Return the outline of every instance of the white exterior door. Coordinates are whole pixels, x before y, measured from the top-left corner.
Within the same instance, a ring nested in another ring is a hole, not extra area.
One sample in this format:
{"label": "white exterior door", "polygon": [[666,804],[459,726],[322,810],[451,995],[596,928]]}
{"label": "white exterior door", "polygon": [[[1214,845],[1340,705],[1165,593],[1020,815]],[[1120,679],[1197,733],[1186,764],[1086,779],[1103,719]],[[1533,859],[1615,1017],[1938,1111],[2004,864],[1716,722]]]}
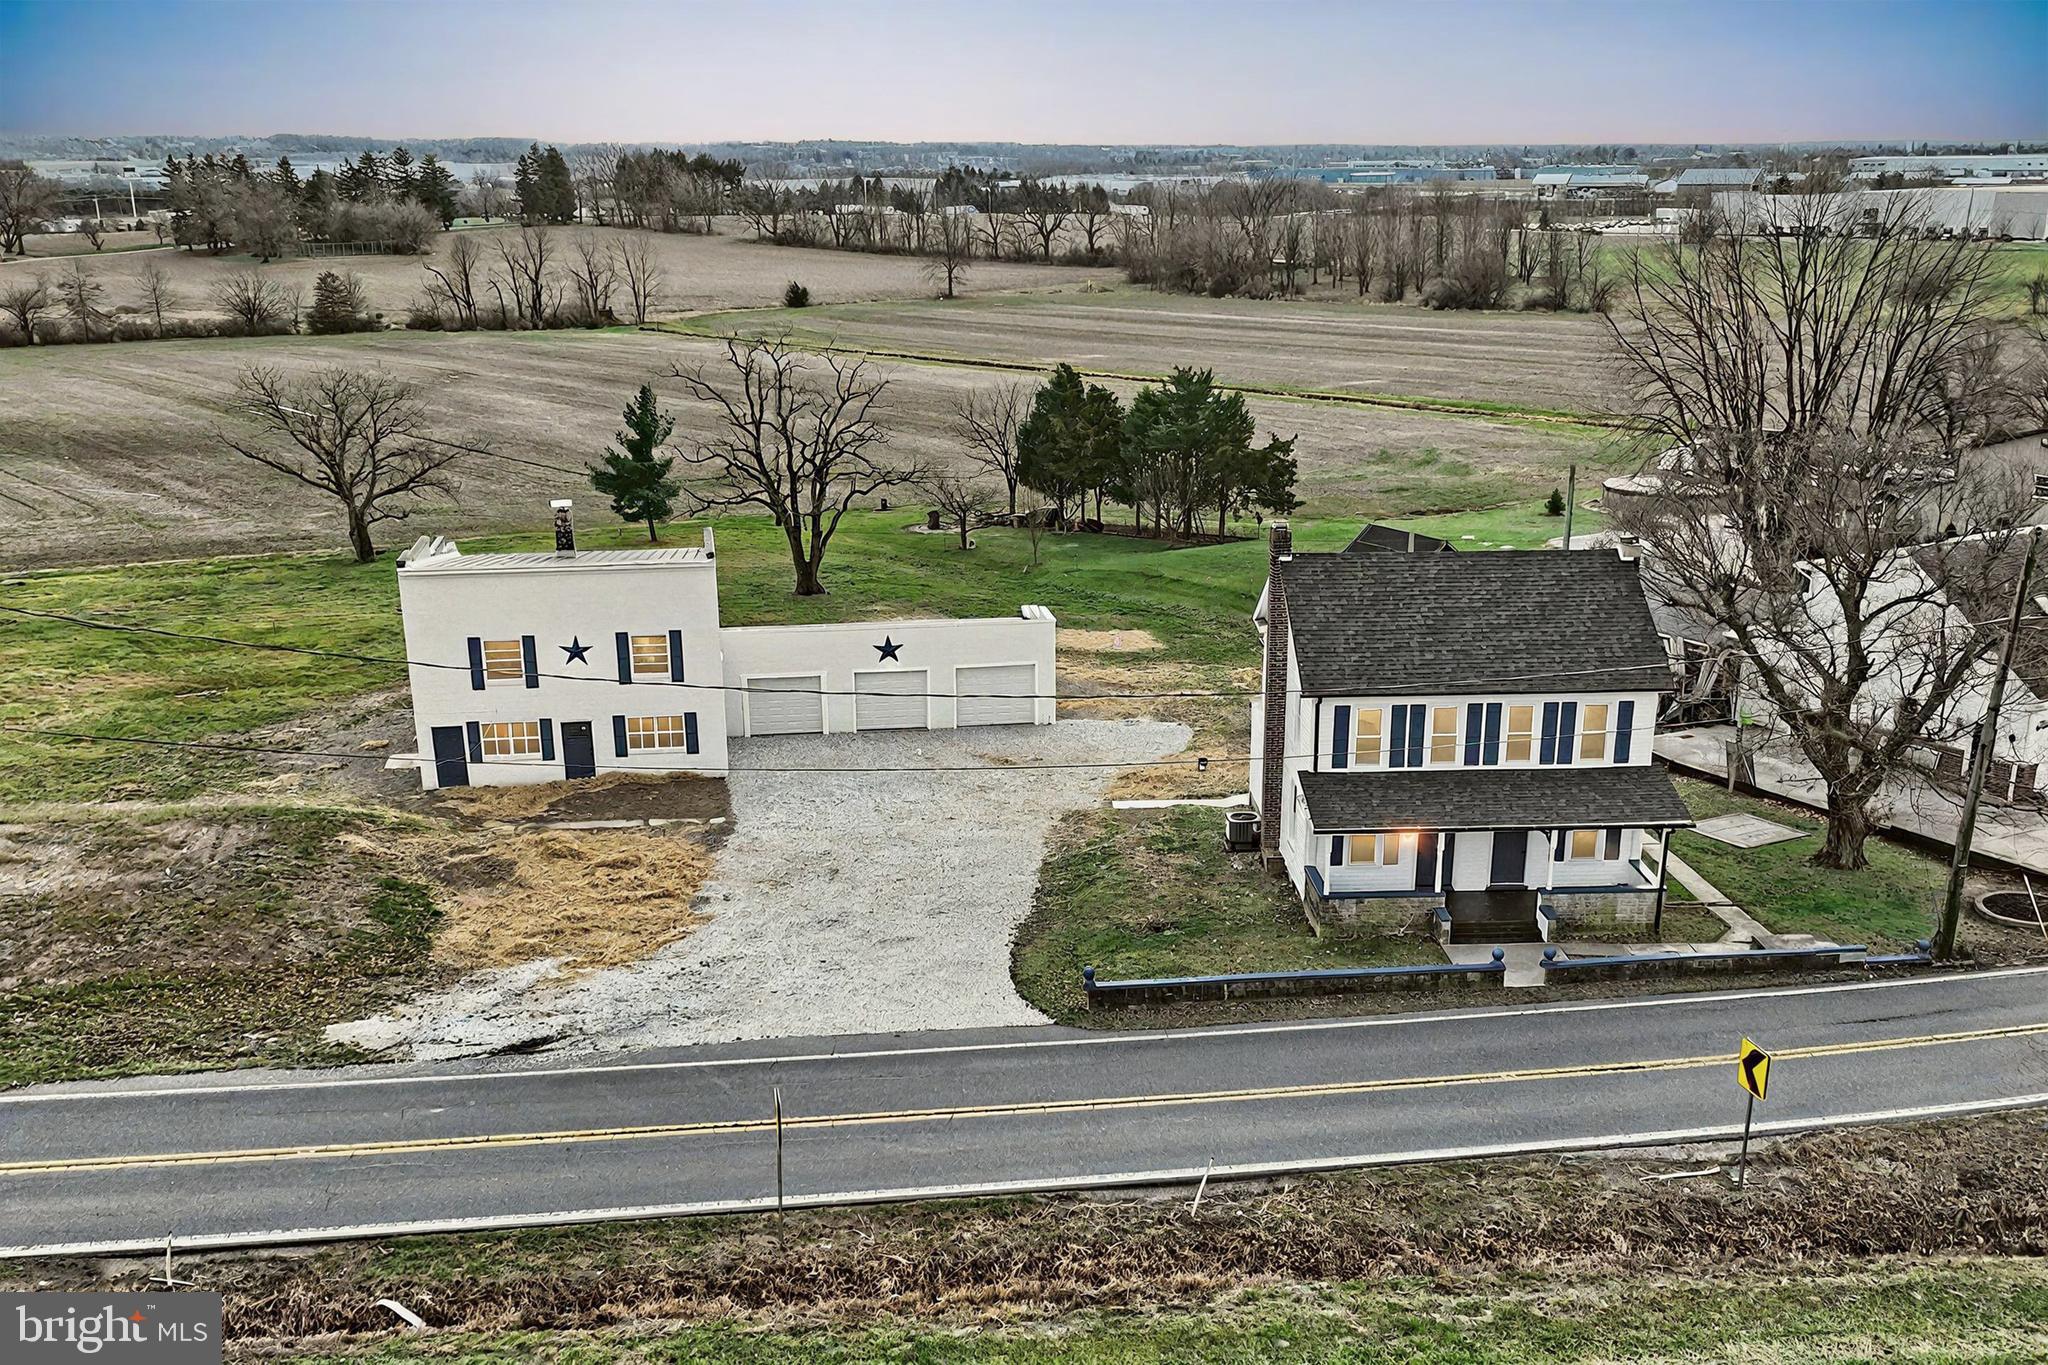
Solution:
{"label": "white exterior door", "polygon": [[824,731],[823,675],[814,674],[794,677],[748,678],[745,683],[749,690],[746,695],[747,733],[751,735],[802,733],[820,733]]}
{"label": "white exterior door", "polygon": [[921,729],[929,727],[929,673],[925,670],[894,670],[871,672],[855,672],[854,677],[856,730],[863,731],[885,729]]}
{"label": "white exterior door", "polygon": [[1460,831],[1455,834],[1454,855],[1449,889],[1461,891],[1482,891],[1489,887],[1494,836],[1487,831]]}
{"label": "white exterior door", "polygon": [[[961,667],[955,670],[957,701],[957,724],[961,727],[1002,724],[1030,724],[1036,721],[1037,703],[1034,694],[1037,690],[1036,666],[1031,664]],[[1005,695],[973,695],[969,694],[1009,694]]]}

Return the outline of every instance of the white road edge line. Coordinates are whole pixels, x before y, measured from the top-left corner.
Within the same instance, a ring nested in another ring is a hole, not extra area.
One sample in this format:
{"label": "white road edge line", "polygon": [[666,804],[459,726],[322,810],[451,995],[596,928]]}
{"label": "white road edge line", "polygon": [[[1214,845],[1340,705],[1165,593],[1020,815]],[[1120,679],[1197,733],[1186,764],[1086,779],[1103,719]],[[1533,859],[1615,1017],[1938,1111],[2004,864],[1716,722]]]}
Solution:
{"label": "white road edge line", "polygon": [[887,1048],[634,1063],[596,1063],[563,1067],[428,1073],[412,1075],[251,1081],[214,1085],[188,1085],[0,1094],[0,1106],[106,1100],[461,1083],[652,1072],[1075,1047],[1097,1047],[1310,1032],[1330,1032],[1414,1025],[1718,1003],[1947,984],[1969,984],[1992,979],[2048,973],[2048,966],[2025,966],[1943,975],[1734,991],[1717,991],[1484,1010],[1446,1011],[1272,1024],[1106,1034],[1065,1038]]}
{"label": "white road edge line", "polygon": [[[797,1195],[787,1198],[782,1207],[801,1209],[953,1198],[1068,1192],[1104,1188],[1192,1183],[1204,1177],[1229,1179],[1628,1147],[1661,1146],[1739,1137],[1743,1125],[1733,1123],[1695,1128],[1296,1160],[1123,1172],[1069,1177]],[[432,1235],[772,1211],[778,1207],[773,1197],[688,1204],[651,1205],[227,1234],[174,1234],[180,1251],[223,1250],[400,1236]],[[1815,1130],[1968,1115],[2048,1105],[2048,1092],[2000,1098],[1756,1123],[1752,1134],[1770,1136]],[[0,1260],[62,1256],[152,1255],[164,1251],[165,1241],[161,1239],[0,1246]]]}

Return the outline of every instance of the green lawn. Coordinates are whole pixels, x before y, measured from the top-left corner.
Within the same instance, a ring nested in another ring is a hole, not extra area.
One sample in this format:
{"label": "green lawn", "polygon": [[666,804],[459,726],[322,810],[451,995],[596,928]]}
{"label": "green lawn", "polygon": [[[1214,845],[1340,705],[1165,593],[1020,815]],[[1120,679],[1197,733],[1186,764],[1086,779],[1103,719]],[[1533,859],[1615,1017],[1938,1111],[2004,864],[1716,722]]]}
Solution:
{"label": "green lawn", "polygon": [[1266,874],[1253,856],[1228,854],[1221,846],[1223,812],[1214,808],[1184,807],[1155,810],[1092,809],[1072,814],[1055,832],[1032,912],[1018,930],[1012,956],[1012,976],[1025,1000],[1062,1022],[1091,1022],[1079,977],[1084,966],[1094,966],[1102,978],[1115,979],[1442,962],[1437,945],[1422,939],[1318,939],[1289,883]]}
{"label": "green lawn", "polygon": [[1731,793],[1722,788],[1689,779],[1678,779],[1677,786],[1696,819],[1732,812],[1755,814],[1814,836],[1745,851],[1687,831],[1674,838],[1675,852],[1727,897],[1777,932],[1805,933],[1884,948],[1904,948],[1929,934],[1945,886],[1946,865],[1936,859],[1874,836],[1867,842],[1868,867],[1854,872],[1818,868],[1810,863],[1825,821],[1802,808]]}

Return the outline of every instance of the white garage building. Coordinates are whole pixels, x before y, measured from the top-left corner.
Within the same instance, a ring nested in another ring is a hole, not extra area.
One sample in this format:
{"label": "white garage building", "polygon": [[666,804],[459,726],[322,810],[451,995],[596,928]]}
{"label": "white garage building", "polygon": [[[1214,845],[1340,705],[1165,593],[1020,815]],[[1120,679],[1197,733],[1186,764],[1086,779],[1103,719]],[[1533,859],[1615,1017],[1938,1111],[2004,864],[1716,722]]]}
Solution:
{"label": "white garage building", "polygon": [[718,615],[715,542],[707,528],[702,547],[578,551],[564,501],[556,504],[556,551],[465,555],[446,538],[423,537],[400,557],[398,575],[418,748],[391,763],[418,768],[425,787],[530,783],[587,777],[606,771],[725,773],[728,737],[1050,723],[1055,719],[1055,618],[1043,607],[1026,605],[1013,618],[911,619],[796,626],[722,627]]}

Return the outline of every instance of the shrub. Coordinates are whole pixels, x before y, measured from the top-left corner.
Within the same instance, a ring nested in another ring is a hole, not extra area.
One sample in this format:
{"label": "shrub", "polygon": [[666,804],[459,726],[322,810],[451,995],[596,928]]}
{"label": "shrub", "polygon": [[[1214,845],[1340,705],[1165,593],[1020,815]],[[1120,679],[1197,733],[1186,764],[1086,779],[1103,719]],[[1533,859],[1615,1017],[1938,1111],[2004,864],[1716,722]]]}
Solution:
{"label": "shrub", "polygon": [[1545,514],[1554,517],[1561,517],[1565,514],[1566,508],[1565,498],[1559,489],[1552,488],[1545,505]]}
{"label": "shrub", "polygon": [[789,281],[783,295],[783,306],[790,309],[805,308],[811,305],[810,291],[799,282]]}

